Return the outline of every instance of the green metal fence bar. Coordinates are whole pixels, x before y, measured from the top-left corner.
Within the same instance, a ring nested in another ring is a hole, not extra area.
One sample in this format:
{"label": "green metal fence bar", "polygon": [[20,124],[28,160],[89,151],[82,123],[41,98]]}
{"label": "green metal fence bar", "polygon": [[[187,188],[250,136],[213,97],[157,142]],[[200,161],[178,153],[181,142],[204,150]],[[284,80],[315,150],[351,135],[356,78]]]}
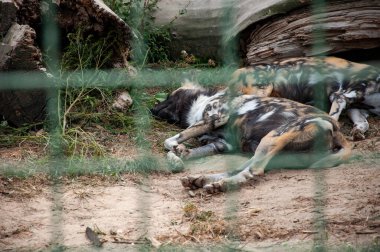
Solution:
{"label": "green metal fence bar", "polygon": [[[60,121],[61,105],[59,93],[59,89],[53,84],[55,80],[50,80],[50,85],[52,86],[46,88],[47,114],[47,127],[49,134],[50,141],[49,148],[49,175],[52,182],[51,191],[52,200],[51,219],[51,240],[50,242],[52,251],[60,251],[64,241],[63,222],[63,212],[62,185],[59,180],[62,173],[62,162],[59,161],[63,156]],[[48,11],[42,12],[43,50],[49,60],[48,70],[53,75],[58,75],[59,71],[59,43],[60,39],[58,26],[56,22],[57,10],[57,6],[48,1],[41,1],[41,10],[43,10],[44,5],[48,7]]]}
{"label": "green metal fence bar", "polygon": [[[225,68],[231,67],[233,69],[238,69],[238,59],[237,55],[238,47],[237,39],[232,37],[230,33],[234,25],[233,21],[236,14],[236,10],[234,6],[235,1],[231,0],[224,0],[222,4],[226,7],[223,11],[223,15],[220,22],[221,24],[220,26],[222,30],[221,46],[223,51],[222,58],[222,63]],[[239,209],[239,199],[233,194],[227,194],[226,200],[224,204],[225,206],[224,218],[228,224],[228,228],[231,232],[228,236],[230,242],[226,246],[226,251],[232,251],[232,242],[241,240],[241,237],[234,233],[233,234],[234,230],[238,230],[238,219],[237,217]],[[225,160],[226,172],[232,172],[236,166],[230,159]],[[222,83],[226,84],[226,81],[230,78],[226,77]],[[233,92],[229,99],[229,104],[233,98]],[[232,92],[235,90],[230,87]]]}
{"label": "green metal fence bar", "polygon": [[[326,240],[327,236],[326,231],[325,200],[326,187],[324,174],[322,169],[315,169],[314,186],[314,205],[315,209],[314,214],[314,227],[317,231],[314,236],[314,250],[319,251],[326,251]],[[312,55],[319,55],[326,48],[326,44],[323,23],[321,23],[317,20],[311,20],[314,22],[313,33],[313,38]],[[328,110],[326,106],[327,102],[326,90],[324,85],[314,85],[314,94],[315,106],[325,111]],[[325,0],[318,0],[316,1],[312,1],[311,12],[316,18],[325,16],[326,8]],[[318,137],[317,133],[317,139],[314,144],[314,149],[322,152],[324,148],[322,139],[324,137]],[[321,65],[320,69],[322,69]]]}
{"label": "green metal fence bar", "polygon": [[[138,79],[142,76],[138,71],[136,78],[132,80],[132,91],[134,95],[134,99],[135,107],[137,108],[134,116],[134,120],[137,130],[136,142],[139,155],[134,159],[143,159],[151,155],[149,143],[146,140],[146,133],[150,127],[150,118],[141,105],[142,95],[141,91],[143,87]],[[137,228],[145,233],[148,233],[150,225],[149,211],[151,206],[151,199],[150,195],[144,195],[144,188],[138,192],[140,194],[138,198],[137,206],[141,214],[140,216],[141,220]],[[138,65],[144,65],[148,51],[144,41],[143,41],[134,37],[131,44],[134,49],[133,57]],[[140,1],[138,8],[135,9],[136,12],[132,15],[132,24],[137,26],[142,24],[144,7],[145,1]],[[139,187],[144,187],[144,184],[149,184],[149,177],[144,177],[144,182]],[[143,245],[139,245],[139,250],[143,250]],[[133,30],[138,30],[139,27],[132,27]]]}

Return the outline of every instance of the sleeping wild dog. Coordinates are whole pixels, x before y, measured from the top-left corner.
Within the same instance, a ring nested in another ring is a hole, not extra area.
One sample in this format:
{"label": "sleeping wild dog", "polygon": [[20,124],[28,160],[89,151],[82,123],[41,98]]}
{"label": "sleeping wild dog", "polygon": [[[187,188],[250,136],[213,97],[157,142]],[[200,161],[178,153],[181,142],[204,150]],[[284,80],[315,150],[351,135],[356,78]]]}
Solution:
{"label": "sleeping wild dog", "polygon": [[380,70],[372,66],[352,62],[342,59],[334,57],[303,57],[299,58],[293,58],[265,65],[257,65],[236,70],[233,74],[230,83],[239,92],[245,94],[252,94],[264,97],[281,97],[311,105],[315,105],[315,99],[321,99],[324,93],[315,92],[316,87],[323,89],[331,105],[329,111],[330,116],[337,120],[345,108],[347,108],[347,113],[354,124],[352,132],[354,139],[364,139],[364,133],[368,130],[369,126],[366,119],[370,112],[375,114],[380,115]]}
{"label": "sleeping wild dog", "polygon": [[[228,188],[241,186],[256,175],[262,175],[267,168],[307,168],[330,167],[335,166],[346,160],[350,156],[351,147],[339,130],[338,123],[330,116],[314,107],[282,98],[260,97],[249,95],[230,97],[227,89],[220,91],[206,89],[192,83],[188,83],[171,93],[166,100],[156,105],[152,110],[153,115],[173,123],[177,123],[186,129],[174,136],[165,140],[164,146],[169,152],[169,157],[187,159],[220,153],[234,150],[252,153],[253,157],[247,162],[236,168],[234,172],[217,174],[185,177],[181,179],[183,186],[193,188],[204,188],[211,193],[228,190]],[[183,144],[188,139],[201,136],[204,141],[202,146],[188,150]]]}

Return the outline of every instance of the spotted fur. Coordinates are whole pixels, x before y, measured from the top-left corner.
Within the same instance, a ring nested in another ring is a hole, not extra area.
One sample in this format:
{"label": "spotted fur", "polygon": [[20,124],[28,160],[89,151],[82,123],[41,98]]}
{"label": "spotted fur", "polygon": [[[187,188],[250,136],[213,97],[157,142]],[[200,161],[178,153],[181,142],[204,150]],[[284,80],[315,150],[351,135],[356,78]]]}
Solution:
{"label": "spotted fur", "polygon": [[371,66],[357,63],[334,57],[305,57],[301,58],[294,58],[265,65],[259,65],[238,69],[232,76],[230,83],[239,93],[246,94],[252,94],[264,97],[281,97],[307,104],[316,105],[321,108],[326,108],[330,115],[337,120],[344,109],[349,109],[348,114],[354,123],[353,135],[357,138],[364,138],[364,134],[368,127],[367,117],[369,112],[380,115],[380,70]]}
{"label": "spotted fur", "polygon": [[[185,89],[181,88],[175,91],[163,102],[158,104],[152,109],[152,113],[162,119],[171,120],[177,117],[177,123],[186,129],[180,133],[166,140],[164,144],[169,151],[171,157],[186,159],[192,158],[235,150],[255,154],[248,162],[236,168],[236,172],[192,177],[186,177],[181,180],[184,186],[194,188],[202,187],[211,193],[226,190],[232,185],[240,186],[256,175],[262,174],[269,167],[287,168],[292,167],[328,167],[337,165],[347,159],[350,153],[350,145],[340,132],[337,122],[331,117],[317,108],[282,98],[264,97],[259,97],[251,95],[242,95],[231,98],[227,90],[218,91],[210,91],[194,85],[192,89]],[[182,143],[191,138],[202,136],[204,146],[188,150]],[[194,117],[191,113],[199,114]],[[278,162],[280,156],[282,161]],[[292,155],[281,156],[284,154]]]}

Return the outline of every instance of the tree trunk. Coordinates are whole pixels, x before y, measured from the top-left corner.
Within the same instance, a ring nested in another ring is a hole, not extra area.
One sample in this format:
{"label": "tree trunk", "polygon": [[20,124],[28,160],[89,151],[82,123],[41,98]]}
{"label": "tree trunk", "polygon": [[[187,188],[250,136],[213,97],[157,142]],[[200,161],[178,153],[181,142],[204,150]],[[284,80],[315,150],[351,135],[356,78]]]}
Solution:
{"label": "tree trunk", "polygon": [[[324,54],[333,54],[358,49],[380,48],[380,2],[375,0],[345,1],[330,1],[326,3],[326,10],[322,13],[313,12],[310,7],[298,9],[283,15],[268,19],[261,22],[248,29],[250,35],[247,41],[246,63],[249,65],[261,63],[267,63],[291,57],[308,56],[312,56]],[[320,47],[314,47],[314,46],[320,35],[323,40]],[[319,26],[321,33],[318,33]]]}
{"label": "tree trunk", "polygon": [[[0,47],[0,70],[3,71],[22,70],[29,71],[39,71],[43,74],[41,53],[39,49],[35,44],[36,33],[29,25],[21,25],[14,23],[8,31]],[[39,122],[43,120],[45,116],[44,110],[46,102],[46,96],[44,90],[33,90],[29,91],[25,90],[6,90],[0,92],[0,115],[9,122],[12,126],[20,126],[26,123],[30,123]],[[7,83],[1,83],[1,85],[7,85]]]}
{"label": "tree trunk", "polygon": [[235,38],[246,28],[252,24],[269,17],[276,15],[285,13],[297,7],[309,4],[310,0],[237,0],[191,0],[187,1],[181,0],[159,0],[157,9],[155,13],[155,24],[158,26],[166,25],[170,27],[173,37],[171,45],[171,56],[175,58],[179,58],[183,49],[189,53],[193,54],[197,57],[204,58],[221,59],[225,56],[225,52],[222,41],[227,39]]}
{"label": "tree trunk", "polygon": [[[40,47],[37,42],[42,41],[41,26],[41,11],[48,12],[51,6],[40,0],[0,0],[0,10],[1,14],[0,25],[0,33],[2,40],[0,47],[0,71],[39,71],[45,77]],[[60,28],[62,38],[66,38],[67,33],[69,33],[80,27],[95,37],[102,37],[107,36],[108,32],[114,31],[119,40],[119,48],[113,48],[113,55],[109,67],[128,67],[127,59],[130,46],[129,42],[131,38],[131,31],[128,25],[122,20],[100,0],[61,0],[59,1],[49,1],[57,4],[58,10],[57,20]],[[46,105],[46,94],[45,90],[37,90],[6,90],[0,91],[0,122],[4,119],[8,121],[11,125],[20,126],[26,123],[34,123],[44,120],[46,113],[45,109]],[[8,83],[0,83],[4,87]]]}
{"label": "tree trunk", "polygon": [[1,45],[0,46],[0,71],[9,70],[40,70],[42,67],[42,57],[41,52],[35,43],[36,35],[35,31],[31,27],[27,25],[21,25],[14,23],[8,31],[6,36],[5,36]]}

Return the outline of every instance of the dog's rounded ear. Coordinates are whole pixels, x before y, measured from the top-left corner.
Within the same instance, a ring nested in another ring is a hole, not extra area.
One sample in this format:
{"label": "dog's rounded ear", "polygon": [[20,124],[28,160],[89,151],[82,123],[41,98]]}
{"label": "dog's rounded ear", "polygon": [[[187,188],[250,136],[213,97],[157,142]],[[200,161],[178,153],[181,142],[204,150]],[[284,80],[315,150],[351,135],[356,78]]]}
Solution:
{"label": "dog's rounded ear", "polygon": [[261,97],[266,97],[270,96],[273,91],[273,83],[263,83],[257,82],[257,79],[255,77],[255,68],[240,68],[233,73],[231,78],[229,82],[229,88],[234,91],[238,95],[253,95]]}
{"label": "dog's rounded ear", "polygon": [[231,92],[235,95],[240,95],[244,94],[243,91],[243,89],[246,83],[246,78],[249,73],[250,72],[248,68],[242,68],[235,70],[232,74],[230,80],[228,81],[228,85],[230,92]]}
{"label": "dog's rounded ear", "polygon": [[199,83],[192,81],[190,81],[190,80],[186,78],[181,84],[181,88],[179,89],[203,89],[200,85]]}

